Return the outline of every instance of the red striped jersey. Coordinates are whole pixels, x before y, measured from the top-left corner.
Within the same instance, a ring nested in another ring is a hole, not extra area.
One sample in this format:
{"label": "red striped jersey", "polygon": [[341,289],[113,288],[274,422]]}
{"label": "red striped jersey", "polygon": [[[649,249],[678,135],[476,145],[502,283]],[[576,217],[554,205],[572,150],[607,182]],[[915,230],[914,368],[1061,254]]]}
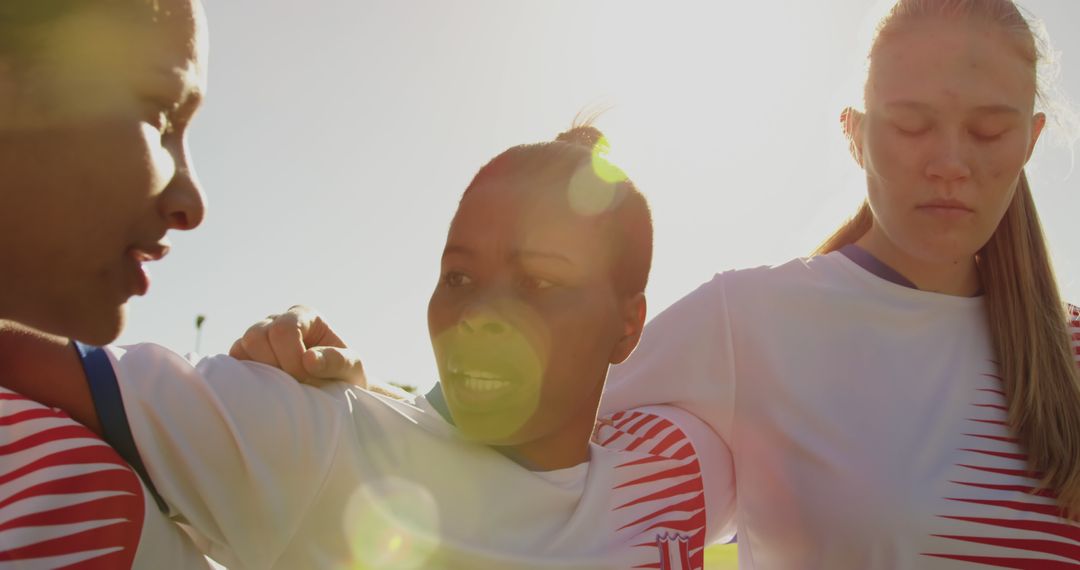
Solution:
{"label": "red striped jersey", "polygon": [[692,415],[674,408],[655,407],[614,415],[596,431],[588,463],[552,472],[530,472],[491,448],[464,440],[424,398],[405,403],[339,383],[314,388],[299,384],[277,369],[220,356],[191,362],[156,345],[109,348],[130,430],[151,480],[172,513],[189,523],[215,559],[230,567],[290,568],[369,567],[450,568],[616,568],[701,569],[702,547],[717,531],[708,524],[711,510],[723,511],[732,505],[707,501],[709,481],[730,481],[730,463],[697,462],[695,447],[723,445],[715,433]]}
{"label": "red striped jersey", "polygon": [[[39,569],[51,568],[94,569],[153,568],[206,568],[206,563],[178,527],[167,521],[151,501],[137,476],[116,452],[86,428],[70,419],[65,413],[39,404],[9,390],[0,387],[0,568]],[[140,543],[151,545],[155,553],[140,548]]]}
{"label": "red striped jersey", "polygon": [[[699,461],[721,456],[732,463],[735,477],[709,492],[736,504],[727,519],[710,519],[710,525],[737,528],[741,568],[796,569],[967,569],[984,568],[1047,569],[1080,567],[1080,525],[1064,518],[1051,493],[1037,490],[1038,476],[1028,473],[1026,455],[1007,425],[1007,409],[982,297],[962,298],[922,291],[885,279],[839,252],[776,266],[722,273],[657,316],[646,328],[640,345],[626,363],[613,369],[601,407],[604,414],[648,404],[672,404],[706,421],[725,445],[696,447]],[[1080,311],[1072,307],[1069,331],[1080,363]]]}
{"label": "red striped jersey", "polygon": [[618,457],[612,470],[616,481],[612,486],[611,505],[614,531],[630,548],[623,553],[623,567],[674,570],[703,568],[704,546],[721,538],[721,529],[712,529],[707,523],[712,518],[723,520],[729,516],[731,504],[716,500],[707,501],[706,484],[707,476],[711,487],[725,488],[722,482],[730,480],[730,464],[700,462],[696,447],[722,445],[716,435],[689,414],[669,407],[656,406],[618,413],[600,419],[594,437],[595,442]]}

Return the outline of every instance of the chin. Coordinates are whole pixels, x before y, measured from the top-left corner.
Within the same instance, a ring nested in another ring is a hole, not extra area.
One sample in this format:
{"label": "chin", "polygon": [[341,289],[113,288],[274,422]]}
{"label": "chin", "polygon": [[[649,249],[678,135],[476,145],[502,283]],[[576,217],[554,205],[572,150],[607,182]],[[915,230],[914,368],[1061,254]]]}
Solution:
{"label": "chin", "polygon": [[520,422],[507,420],[500,420],[493,418],[487,418],[483,420],[478,420],[471,418],[463,417],[459,420],[455,416],[455,420],[459,433],[466,439],[478,444],[497,446],[507,446],[518,445],[525,439],[522,435]]}
{"label": "chin", "polygon": [[118,306],[103,308],[104,310],[88,311],[76,321],[70,323],[70,332],[65,334],[74,340],[87,344],[97,346],[103,346],[111,343],[118,338],[126,323],[126,303]]}
{"label": "chin", "polygon": [[911,255],[926,262],[937,264],[948,264],[973,258],[981,248],[974,240],[959,238],[951,236],[942,236],[937,239],[912,239],[908,247],[903,248]]}

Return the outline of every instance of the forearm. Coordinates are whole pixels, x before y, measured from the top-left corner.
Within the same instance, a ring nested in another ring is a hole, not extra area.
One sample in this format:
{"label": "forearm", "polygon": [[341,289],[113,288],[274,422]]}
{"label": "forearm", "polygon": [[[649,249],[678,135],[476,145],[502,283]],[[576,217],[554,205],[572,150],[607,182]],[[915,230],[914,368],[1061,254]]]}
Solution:
{"label": "forearm", "polygon": [[10,321],[0,321],[0,385],[48,406],[61,409],[99,435],[102,431],[82,365],[75,350],[67,339],[49,335]]}

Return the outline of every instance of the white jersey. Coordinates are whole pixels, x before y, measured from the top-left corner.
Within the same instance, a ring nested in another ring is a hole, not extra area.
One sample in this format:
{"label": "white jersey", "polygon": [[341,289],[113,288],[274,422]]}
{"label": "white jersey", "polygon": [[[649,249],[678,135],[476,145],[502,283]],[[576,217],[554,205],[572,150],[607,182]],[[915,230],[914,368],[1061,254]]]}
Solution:
{"label": "white jersey", "polygon": [[[698,449],[699,457],[719,455],[734,463],[735,476],[724,492],[737,506],[732,519],[710,523],[737,524],[740,568],[789,569],[964,569],[987,568],[1047,569],[1080,567],[1080,526],[1064,519],[1052,496],[1029,493],[1038,483],[1026,474],[1025,456],[1007,426],[1005,398],[986,321],[984,299],[947,296],[905,287],[881,278],[839,252],[773,267],[721,273],[656,317],[646,328],[640,346],[625,363],[613,369],[601,408],[609,412],[649,404],[673,404],[708,422],[726,444]],[[1070,333],[1080,362],[1080,311],[1074,310]]]}
{"label": "white jersey", "polygon": [[208,568],[206,561],[179,527],[167,520],[133,470],[103,440],[59,410],[50,408],[0,387],[0,570],[70,568],[85,570]]}
{"label": "white jersey", "polygon": [[699,463],[694,450],[697,445],[720,446],[717,435],[690,414],[674,408],[648,408],[613,417],[595,434],[609,445],[592,444],[589,463],[553,472],[530,472],[487,447],[464,441],[424,398],[404,403],[337,382],[316,388],[299,384],[277,369],[220,356],[191,362],[157,345],[110,348],[130,432],[151,480],[176,519],[185,521],[207,542],[210,555],[233,570],[248,568],[614,568],[701,569],[703,545],[716,535],[705,514],[716,511],[725,519],[732,505],[707,501],[708,484],[730,484],[730,463]]}

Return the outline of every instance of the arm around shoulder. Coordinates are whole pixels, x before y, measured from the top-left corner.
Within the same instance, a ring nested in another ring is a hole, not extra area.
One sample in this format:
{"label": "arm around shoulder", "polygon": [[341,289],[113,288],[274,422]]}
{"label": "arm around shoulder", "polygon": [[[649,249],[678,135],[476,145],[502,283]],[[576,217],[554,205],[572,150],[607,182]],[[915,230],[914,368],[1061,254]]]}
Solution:
{"label": "arm around shoulder", "polygon": [[194,363],[158,345],[137,345],[110,349],[130,431],[153,482],[176,518],[185,522],[233,560],[243,560],[245,566],[270,566],[287,543],[321,489],[339,444],[346,415],[344,398],[334,398],[329,391],[299,384],[278,369],[217,355]]}
{"label": "arm around shoulder", "polygon": [[720,274],[673,304],[647,324],[638,347],[624,363],[611,369],[601,404],[602,415],[647,405],[668,404],[685,409],[706,422],[720,434],[729,433],[734,401],[736,379],[732,335],[728,314],[724,282],[726,274]]}

